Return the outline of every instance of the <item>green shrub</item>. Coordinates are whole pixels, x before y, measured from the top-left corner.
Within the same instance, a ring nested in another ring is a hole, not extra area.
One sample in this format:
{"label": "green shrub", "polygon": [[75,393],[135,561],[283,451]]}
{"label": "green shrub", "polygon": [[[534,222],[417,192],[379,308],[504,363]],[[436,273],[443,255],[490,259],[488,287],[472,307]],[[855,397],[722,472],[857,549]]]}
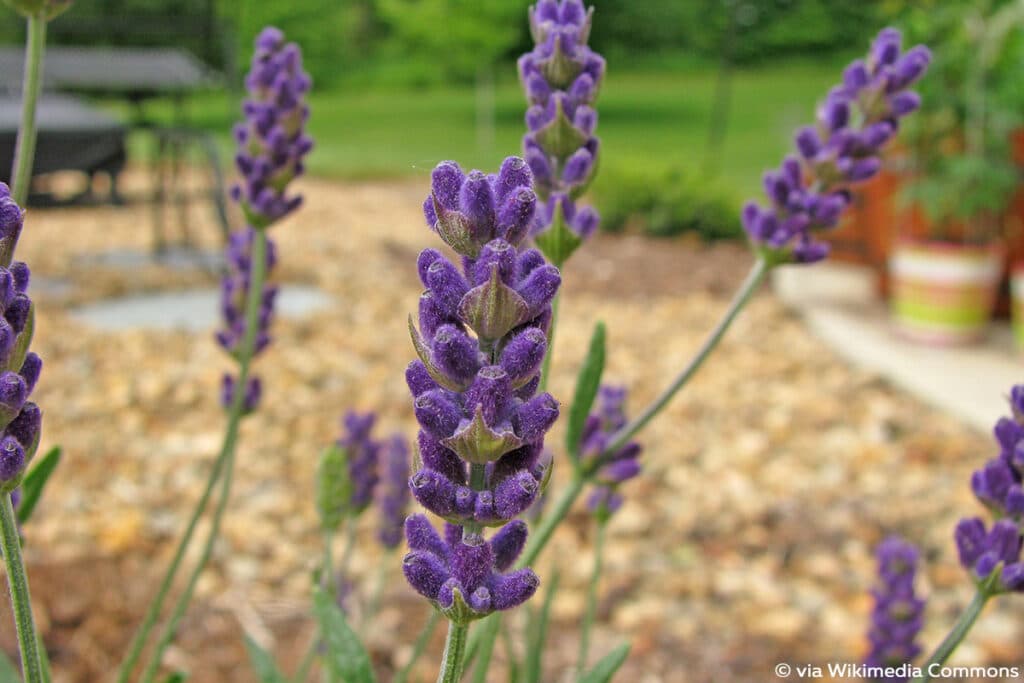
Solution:
{"label": "green shrub", "polygon": [[735,198],[714,184],[695,175],[674,169],[666,172],[619,172],[603,170],[595,183],[594,194],[603,229],[611,232],[638,231],[654,236],[665,237],[692,231],[706,240],[738,238],[742,233],[739,217],[739,206]]}

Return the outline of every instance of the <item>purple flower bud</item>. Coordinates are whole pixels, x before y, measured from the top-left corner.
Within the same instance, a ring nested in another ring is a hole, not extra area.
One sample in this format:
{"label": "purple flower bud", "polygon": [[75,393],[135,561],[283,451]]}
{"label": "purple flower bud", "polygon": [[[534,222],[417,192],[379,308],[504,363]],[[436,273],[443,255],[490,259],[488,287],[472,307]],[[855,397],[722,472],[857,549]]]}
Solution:
{"label": "purple flower bud", "polygon": [[419,454],[424,467],[438,472],[446,478],[455,483],[462,484],[466,483],[466,469],[465,465],[454,452],[442,445],[439,441],[421,429],[418,435]]}
{"label": "purple flower bud", "polygon": [[418,422],[428,433],[440,439],[450,436],[458,427],[461,416],[461,411],[458,405],[452,401],[444,390],[435,390],[419,395],[414,402],[414,411]]}
{"label": "purple flower bud", "polygon": [[435,555],[423,552],[411,552],[404,557],[403,564],[403,572],[408,582],[417,592],[431,600],[436,599],[442,586],[449,579],[449,573],[441,560]]}
{"label": "purple flower bud", "polygon": [[801,155],[806,159],[812,159],[819,154],[822,145],[817,133],[813,127],[804,127],[799,130],[795,138],[796,145]]}
{"label": "purple flower bud", "polygon": [[447,516],[454,510],[455,484],[440,473],[429,469],[422,469],[411,477],[409,481],[410,490],[418,502],[432,512],[440,516]]}
{"label": "purple flower bud", "polygon": [[437,368],[458,383],[463,384],[467,383],[476,375],[480,365],[477,345],[466,333],[452,325],[442,325],[435,333],[432,346],[433,352],[432,359]]}
{"label": "purple flower bud", "polygon": [[486,175],[479,171],[472,171],[467,177],[460,190],[459,201],[460,210],[467,218],[471,226],[471,232],[474,238],[482,242],[491,241],[496,235],[496,224],[495,199]]}
{"label": "purple flower bud", "polygon": [[534,501],[538,492],[538,483],[531,473],[525,470],[521,470],[515,475],[504,480],[494,489],[494,501],[495,511],[501,519],[510,519],[525,511]]}
{"label": "purple flower bud", "polygon": [[16,373],[8,371],[0,375],[0,421],[4,424],[9,423],[21,410],[28,396],[28,388],[24,379]]}
{"label": "purple flower bud", "polygon": [[886,28],[879,33],[872,46],[869,57],[870,68],[873,73],[878,73],[880,67],[892,64],[896,61],[900,53],[901,35],[898,30],[891,28]]}
{"label": "purple flower bud", "polygon": [[432,193],[440,205],[449,210],[458,210],[460,193],[465,177],[459,165],[453,161],[443,161],[436,166],[431,175],[431,185]]}
{"label": "purple flower bud", "polygon": [[986,531],[983,521],[979,518],[961,519],[956,528],[954,535],[961,565],[966,569],[972,570],[978,559],[985,550]]}
{"label": "purple flower bud", "polygon": [[511,396],[511,382],[508,374],[501,366],[495,365],[481,368],[465,395],[465,407],[467,412],[475,412],[477,407],[481,408],[485,422],[489,425],[495,425],[503,417],[507,410]]}
{"label": "purple flower bud", "polygon": [[505,571],[510,568],[522,551],[525,546],[528,532],[526,523],[521,520],[513,520],[499,530],[493,537],[490,542],[494,558],[494,566],[499,571]]}
{"label": "purple flower bud", "polygon": [[0,442],[0,487],[7,484],[15,479],[23,470],[25,463],[25,453],[23,448],[19,442],[12,436],[5,436]]}
{"label": "purple flower bud", "polygon": [[898,538],[888,538],[880,545],[877,552],[878,562],[879,586],[873,591],[875,605],[871,613],[871,621],[868,637],[871,647],[865,661],[866,666],[877,667],[898,667],[909,663],[920,653],[921,648],[915,641],[922,627],[925,602],[915,596],[913,585],[917,562],[917,551],[913,546]]}
{"label": "purple flower bud", "polygon": [[563,181],[568,184],[573,185],[584,181],[590,173],[594,161],[593,157],[588,150],[582,148],[573,153],[566,162],[562,175]]}
{"label": "purple flower bud", "polygon": [[870,80],[870,75],[866,65],[863,60],[858,59],[851,63],[843,72],[843,83],[848,92],[852,95],[856,95],[860,90],[867,86]]}
{"label": "purple flower bud", "polygon": [[381,473],[379,479],[380,484],[376,496],[377,505],[380,515],[380,527],[378,531],[378,538],[384,547],[390,549],[395,548],[401,542],[404,517],[409,498],[408,478],[410,469],[408,448],[403,438],[396,433],[384,444],[380,457]]}
{"label": "purple flower bud", "polygon": [[552,426],[559,414],[559,407],[557,401],[549,394],[545,393],[536,396],[520,406],[513,418],[513,424],[518,436],[527,442],[532,442],[542,438],[545,432]]}
{"label": "purple flower bud", "polygon": [[29,352],[26,356],[19,373],[25,381],[28,394],[31,394],[39,378],[42,367],[42,362],[39,356],[33,352]]}
{"label": "purple flower bud", "polygon": [[518,384],[534,376],[540,369],[547,347],[547,337],[539,328],[530,327],[513,337],[505,347],[501,354],[500,363],[510,377],[513,384]]}
{"label": "purple flower bud", "polygon": [[503,161],[497,176],[494,189],[497,200],[502,202],[516,191],[522,188],[529,190],[533,185],[533,178],[529,167],[523,158],[511,156]]}
{"label": "purple flower bud", "polygon": [[490,279],[492,268],[497,265],[500,280],[505,283],[511,283],[514,277],[516,265],[516,252],[510,243],[502,239],[495,239],[485,245],[481,251],[478,259],[473,266],[473,286],[482,285]]}
{"label": "purple flower bud", "polygon": [[406,382],[414,398],[428,391],[434,390],[439,388],[431,377],[422,361],[417,360],[412,362],[407,366],[406,373]]}
{"label": "purple flower bud", "polygon": [[560,274],[557,268],[551,265],[544,265],[532,271],[517,289],[520,295],[526,303],[532,317],[540,314],[543,309],[551,304],[561,282]]}
{"label": "purple flower bud", "polygon": [[429,289],[443,314],[452,318],[457,318],[459,305],[469,288],[468,284],[465,279],[453,264],[444,257],[433,262],[427,269],[426,277]]}
{"label": "purple flower bud", "polygon": [[26,293],[29,286],[31,276],[29,268],[24,262],[13,262],[10,267],[9,270],[12,277],[15,289],[19,293]]}
{"label": "purple flower bud", "polygon": [[464,535],[462,542],[450,549],[452,575],[464,586],[470,589],[474,589],[483,584],[490,574],[493,568],[493,557],[490,545],[477,536],[471,543]]}
{"label": "purple flower bud", "polygon": [[920,96],[916,93],[912,91],[904,91],[891,96],[889,100],[889,106],[893,116],[898,117],[902,117],[915,111],[920,107],[921,101]]}
{"label": "purple flower bud", "polygon": [[519,188],[507,196],[498,213],[498,225],[499,231],[509,243],[516,244],[520,243],[527,234],[533,222],[536,210],[537,196],[531,188]]}
{"label": "purple flower bud", "polygon": [[31,455],[34,451],[34,447],[38,444],[41,428],[42,413],[38,406],[31,402],[27,402],[17,416],[8,425],[5,430],[5,434],[14,438],[22,445],[27,455]]}
{"label": "purple flower bud", "polygon": [[492,598],[492,607],[496,610],[507,610],[518,606],[530,598],[536,591],[540,584],[540,580],[531,569],[521,569],[504,575],[496,575],[491,578],[489,585]]}

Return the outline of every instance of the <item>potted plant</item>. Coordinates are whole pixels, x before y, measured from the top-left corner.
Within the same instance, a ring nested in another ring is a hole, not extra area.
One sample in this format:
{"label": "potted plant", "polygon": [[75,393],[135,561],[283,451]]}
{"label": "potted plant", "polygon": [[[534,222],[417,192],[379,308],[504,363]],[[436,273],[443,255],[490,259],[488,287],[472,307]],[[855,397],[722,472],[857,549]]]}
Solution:
{"label": "potted plant", "polygon": [[890,255],[891,309],[896,330],[904,336],[935,344],[959,344],[976,340],[984,334],[1004,271],[1005,245],[1002,239],[1005,214],[1019,182],[1007,142],[1017,114],[1005,94],[1020,87],[1008,65],[1019,58],[1020,19],[1024,17],[1024,3],[957,3],[936,7],[924,21],[946,38],[936,45],[936,67],[922,89],[925,112],[910,135],[909,156],[911,178],[902,194],[910,212]]}

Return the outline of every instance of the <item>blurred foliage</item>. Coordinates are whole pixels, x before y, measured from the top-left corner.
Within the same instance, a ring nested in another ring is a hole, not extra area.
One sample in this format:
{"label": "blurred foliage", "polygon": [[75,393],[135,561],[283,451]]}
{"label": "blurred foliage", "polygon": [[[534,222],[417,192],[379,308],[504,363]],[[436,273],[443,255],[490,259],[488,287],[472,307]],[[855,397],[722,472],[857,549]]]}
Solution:
{"label": "blurred foliage", "polygon": [[[532,0],[291,0],[282,3],[265,0],[76,0],[75,6],[52,26],[51,37],[56,43],[183,45],[216,67],[231,71],[239,60],[243,69],[254,37],[264,25],[275,24],[303,47],[307,68],[321,86],[347,81],[411,85],[474,80],[479,67],[502,61],[508,63],[531,46],[525,13]],[[593,46],[611,57],[619,67],[661,64],[666,57],[684,55],[693,62],[714,63],[726,49],[732,61],[754,64],[779,56],[845,53],[861,49],[864,37],[879,28],[881,3],[842,0],[590,0],[595,7]],[[22,22],[0,22],[0,41],[17,42],[23,35]]]}
{"label": "blurred foliage", "polygon": [[609,232],[637,231],[654,236],[665,237],[693,232],[706,240],[734,238],[741,234],[738,208],[733,196],[700,176],[674,169],[666,172],[607,172],[603,169],[594,186],[594,197],[601,216],[601,227]]}
{"label": "blurred foliage", "polygon": [[923,0],[908,8],[897,8],[893,16],[905,30],[907,44],[923,42],[933,50],[934,62],[918,89],[922,97],[922,110],[912,118],[905,136],[908,146],[913,180],[904,194],[906,200],[920,205],[931,222],[935,238],[960,237],[966,221],[969,239],[983,241],[992,237],[998,222],[995,218],[1005,210],[1019,182],[1019,171],[1010,158],[1009,135],[1024,122],[1024,91],[1018,78],[1024,65],[1024,0]]}

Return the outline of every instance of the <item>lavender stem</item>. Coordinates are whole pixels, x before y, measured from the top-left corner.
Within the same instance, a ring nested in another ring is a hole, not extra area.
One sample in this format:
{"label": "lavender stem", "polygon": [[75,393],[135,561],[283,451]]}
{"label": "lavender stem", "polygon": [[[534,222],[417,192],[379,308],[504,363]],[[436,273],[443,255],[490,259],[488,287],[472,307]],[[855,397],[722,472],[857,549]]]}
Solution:
{"label": "lavender stem", "polygon": [[21,552],[21,543],[10,494],[1,494],[0,499],[0,543],[6,568],[24,678],[26,683],[40,683],[44,680],[42,675],[36,631],[32,610],[28,579]]}
{"label": "lavender stem", "polygon": [[763,256],[759,256],[721,319],[706,339],[697,353],[663,392],[637,417],[614,434],[602,455],[613,453],[621,448],[668,404],[674,396],[694,375],[721,340],[735,318],[747,303],[770,269],[770,265]]}
{"label": "lavender stem", "polygon": [[590,636],[596,612],[598,597],[598,589],[603,568],[603,557],[608,517],[600,517],[597,521],[592,574],[589,582],[585,614],[581,624],[581,631],[580,646],[577,667],[577,674],[582,675],[586,668],[589,652]]}
{"label": "lavender stem", "polygon": [[[214,463],[204,491],[194,511],[154,600],[151,604],[133,641],[128,655],[121,667],[118,677],[118,683],[127,683],[131,673],[140,656],[148,636],[155,624],[171,586],[193,536],[199,519],[205,510],[215,487],[223,471],[230,478],[231,463],[237,442],[240,423],[244,413],[245,391],[236,391],[230,411],[222,449]],[[257,230],[253,243],[253,257],[252,273],[246,300],[247,329],[239,353],[239,387],[245,387],[249,374],[249,368],[255,347],[262,290],[266,276],[266,259],[267,237],[264,230]],[[179,600],[182,613],[191,595],[188,590]],[[202,558],[193,573],[197,576],[206,561]],[[212,546],[216,534],[211,533],[206,545]]]}
{"label": "lavender stem", "polygon": [[[47,21],[42,11],[28,17],[26,53],[23,82],[21,122],[17,138],[12,173],[12,198],[17,204],[24,206],[28,197],[31,180],[37,136],[36,119],[36,110],[41,88],[41,74],[46,38],[46,29]],[[13,244],[10,253],[0,254],[0,266],[6,267],[10,264],[13,253]]]}
{"label": "lavender stem", "polygon": [[468,630],[468,624],[459,624],[453,621],[449,621],[448,633],[444,650],[441,668],[438,675],[437,683],[459,683],[463,670],[463,661],[466,645]]}
{"label": "lavender stem", "polygon": [[966,609],[961,615],[952,629],[922,668],[922,675],[913,682],[916,683],[927,683],[933,679],[932,668],[941,667],[953,653],[966,636],[974,624],[990,597],[986,591],[979,589]]}

